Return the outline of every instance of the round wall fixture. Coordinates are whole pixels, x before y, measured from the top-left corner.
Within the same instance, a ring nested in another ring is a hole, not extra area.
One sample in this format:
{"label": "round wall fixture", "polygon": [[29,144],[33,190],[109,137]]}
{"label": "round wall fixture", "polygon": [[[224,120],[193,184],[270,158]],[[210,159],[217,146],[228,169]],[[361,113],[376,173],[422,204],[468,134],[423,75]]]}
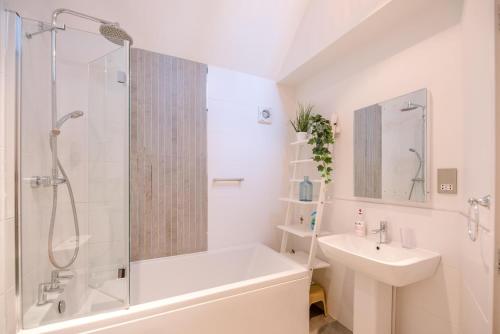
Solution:
{"label": "round wall fixture", "polygon": [[262,124],[271,124],[272,122],[272,112],[271,108],[263,107],[259,107],[258,112],[258,122]]}

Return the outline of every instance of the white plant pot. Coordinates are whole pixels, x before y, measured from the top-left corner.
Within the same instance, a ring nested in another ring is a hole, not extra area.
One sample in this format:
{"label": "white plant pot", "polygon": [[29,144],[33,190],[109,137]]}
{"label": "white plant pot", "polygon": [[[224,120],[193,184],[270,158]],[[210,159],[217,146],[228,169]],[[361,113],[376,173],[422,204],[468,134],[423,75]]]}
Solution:
{"label": "white plant pot", "polygon": [[308,139],[308,133],[306,132],[297,132],[296,135],[297,141],[304,141]]}

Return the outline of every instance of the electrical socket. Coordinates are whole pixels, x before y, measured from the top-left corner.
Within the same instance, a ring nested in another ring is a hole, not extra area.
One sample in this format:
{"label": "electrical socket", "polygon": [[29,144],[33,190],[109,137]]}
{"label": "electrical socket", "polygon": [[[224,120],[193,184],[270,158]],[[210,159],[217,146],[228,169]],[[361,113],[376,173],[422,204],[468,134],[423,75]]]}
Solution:
{"label": "electrical socket", "polygon": [[441,168],[437,170],[437,189],[438,193],[445,194],[457,194],[457,168]]}
{"label": "electrical socket", "polygon": [[440,186],[440,190],[442,191],[449,192],[453,191],[453,184],[441,184]]}

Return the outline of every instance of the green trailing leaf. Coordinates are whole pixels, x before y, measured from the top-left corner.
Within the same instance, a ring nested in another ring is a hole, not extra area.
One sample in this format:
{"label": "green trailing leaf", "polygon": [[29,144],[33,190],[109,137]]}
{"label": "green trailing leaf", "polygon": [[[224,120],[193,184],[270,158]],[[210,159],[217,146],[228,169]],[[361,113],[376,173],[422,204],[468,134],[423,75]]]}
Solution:
{"label": "green trailing leaf", "polygon": [[296,132],[307,132],[309,131],[311,115],[312,115],[313,106],[309,104],[308,105],[304,105],[300,103],[299,102],[296,115],[296,119],[294,121],[290,121],[291,124],[295,131]]}
{"label": "green trailing leaf", "polygon": [[[312,160],[318,162],[317,168],[325,182],[328,183],[331,181],[331,174],[333,170],[330,166],[333,161],[329,147],[330,144],[334,144],[334,138],[332,126],[329,121],[319,114],[309,114],[309,123],[311,136],[307,144],[313,145],[312,151],[314,156]],[[311,111],[313,106],[309,106]]]}

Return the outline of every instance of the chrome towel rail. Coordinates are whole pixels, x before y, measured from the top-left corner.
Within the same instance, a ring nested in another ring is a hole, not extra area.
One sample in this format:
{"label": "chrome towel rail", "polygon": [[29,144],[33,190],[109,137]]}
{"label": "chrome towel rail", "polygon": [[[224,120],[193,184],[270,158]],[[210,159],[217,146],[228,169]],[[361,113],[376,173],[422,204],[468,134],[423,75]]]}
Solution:
{"label": "chrome towel rail", "polygon": [[480,198],[471,198],[468,200],[469,208],[467,218],[467,230],[469,238],[474,242],[477,240],[479,229],[480,222],[479,211],[479,206],[487,207],[489,210],[491,201],[491,195],[487,195]]}
{"label": "chrome towel rail", "polygon": [[213,182],[243,182],[245,179],[241,177],[242,178],[213,178]]}

